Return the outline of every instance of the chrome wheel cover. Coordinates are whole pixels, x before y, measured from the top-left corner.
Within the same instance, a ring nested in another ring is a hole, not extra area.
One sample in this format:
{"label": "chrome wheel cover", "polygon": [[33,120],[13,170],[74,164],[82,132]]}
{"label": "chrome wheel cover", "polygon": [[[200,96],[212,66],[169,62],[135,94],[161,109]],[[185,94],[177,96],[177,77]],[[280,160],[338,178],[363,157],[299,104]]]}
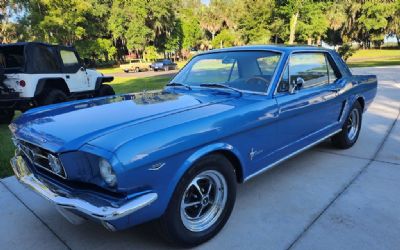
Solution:
{"label": "chrome wheel cover", "polygon": [[360,118],[359,111],[358,109],[353,109],[351,112],[347,121],[347,135],[349,140],[353,141],[358,133],[359,127]]}
{"label": "chrome wheel cover", "polygon": [[212,226],[219,219],[225,207],[227,200],[227,194],[228,190],[226,181],[223,175],[217,171],[213,170],[207,170],[199,174],[190,182],[185,191],[181,201],[180,212],[182,222],[187,229],[193,232],[201,232],[206,230]]}

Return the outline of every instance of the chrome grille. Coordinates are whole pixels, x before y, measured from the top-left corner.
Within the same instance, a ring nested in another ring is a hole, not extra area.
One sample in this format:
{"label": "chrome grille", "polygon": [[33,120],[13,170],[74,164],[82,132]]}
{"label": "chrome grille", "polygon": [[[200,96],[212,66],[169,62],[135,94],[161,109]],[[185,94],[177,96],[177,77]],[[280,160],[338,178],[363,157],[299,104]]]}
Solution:
{"label": "chrome grille", "polygon": [[[44,170],[65,179],[66,177],[66,173],[60,161],[61,167],[61,172],[57,173],[54,171],[50,165],[49,158],[50,152],[46,150],[32,144],[13,138],[13,141],[16,147],[19,154],[23,153],[33,166]],[[54,154],[51,155],[55,156]]]}

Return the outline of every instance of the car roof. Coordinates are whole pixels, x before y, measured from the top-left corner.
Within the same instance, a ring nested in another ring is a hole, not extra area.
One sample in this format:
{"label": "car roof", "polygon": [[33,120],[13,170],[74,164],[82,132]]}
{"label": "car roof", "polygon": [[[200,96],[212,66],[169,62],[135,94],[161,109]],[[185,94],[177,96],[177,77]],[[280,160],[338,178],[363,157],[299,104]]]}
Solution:
{"label": "car roof", "polygon": [[205,54],[222,52],[241,51],[248,51],[261,50],[272,51],[276,51],[284,53],[284,52],[303,51],[330,51],[330,49],[320,47],[304,45],[248,45],[244,46],[240,46],[225,48],[212,50],[201,53],[199,54]]}
{"label": "car roof", "polygon": [[19,46],[34,45],[32,46],[39,45],[51,47],[71,47],[72,49],[72,46],[67,46],[54,44],[50,44],[41,42],[19,42],[15,43],[5,44],[0,44],[0,47],[4,47]]}

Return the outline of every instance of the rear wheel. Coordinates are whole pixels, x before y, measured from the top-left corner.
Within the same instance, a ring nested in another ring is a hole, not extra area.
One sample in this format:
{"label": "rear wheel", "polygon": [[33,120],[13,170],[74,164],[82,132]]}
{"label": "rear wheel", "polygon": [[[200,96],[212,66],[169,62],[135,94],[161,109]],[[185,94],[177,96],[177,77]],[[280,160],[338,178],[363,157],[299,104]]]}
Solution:
{"label": "rear wheel", "polygon": [[159,223],[162,235],[172,243],[187,247],[198,245],[210,239],[220,231],[230,216],[235,202],[236,192],[236,176],[233,167],[229,161],[221,155],[211,155],[202,159],[186,172],[180,181],[175,191],[167,209],[164,215],[160,218]]}
{"label": "rear wheel", "polygon": [[359,102],[357,101],[353,106],[342,128],[342,131],[331,138],[333,145],[338,148],[342,149],[346,149],[352,147],[356,142],[358,138],[361,129],[362,119],[362,108]]}
{"label": "rear wheel", "polygon": [[6,110],[0,110],[0,124],[9,124],[12,120],[12,119],[14,116],[14,110],[4,109]]}
{"label": "rear wheel", "polygon": [[104,96],[108,96],[115,95],[115,93],[113,89],[110,85],[106,84],[102,84],[99,89],[98,92],[97,96],[101,97]]}
{"label": "rear wheel", "polygon": [[47,91],[45,89],[45,94],[40,98],[39,103],[42,106],[63,102],[67,100],[67,96],[62,90],[56,89],[51,89]]}
{"label": "rear wheel", "polygon": [[125,69],[123,70],[125,73],[129,73],[129,69]]}

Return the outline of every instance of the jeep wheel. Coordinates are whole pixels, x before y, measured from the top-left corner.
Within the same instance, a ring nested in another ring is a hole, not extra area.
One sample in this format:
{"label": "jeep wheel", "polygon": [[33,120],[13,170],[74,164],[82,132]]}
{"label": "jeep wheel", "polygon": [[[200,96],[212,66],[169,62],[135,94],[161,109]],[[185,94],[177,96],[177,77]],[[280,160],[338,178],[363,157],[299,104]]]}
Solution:
{"label": "jeep wheel", "polygon": [[0,124],[9,124],[12,120],[12,119],[14,116],[14,110],[10,110],[6,109],[4,110],[0,110]]}
{"label": "jeep wheel", "polygon": [[101,84],[100,89],[99,88],[97,96],[99,97],[115,95],[115,93],[113,89],[110,85],[105,84]]}
{"label": "jeep wheel", "polygon": [[125,73],[129,73],[129,69],[125,69],[123,70]]}
{"label": "jeep wheel", "polygon": [[40,98],[39,103],[42,106],[59,103],[63,102],[67,100],[67,96],[66,95],[62,90],[56,89],[51,89],[47,91],[45,91],[45,93],[47,92],[47,96],[46,94]]}
{"label": "jeep wheel", "polygon": [[236,176],[232,165],[224,156],[215,154],[207,156],[199,161],[190,169],[185,173],[178,184],[165,213],[159,220],[159,228],[162,235],[170,242],[186,247],[191,247],[202,243],[214,237],[223,227],[229,218],[235,203],[236,193]]}

